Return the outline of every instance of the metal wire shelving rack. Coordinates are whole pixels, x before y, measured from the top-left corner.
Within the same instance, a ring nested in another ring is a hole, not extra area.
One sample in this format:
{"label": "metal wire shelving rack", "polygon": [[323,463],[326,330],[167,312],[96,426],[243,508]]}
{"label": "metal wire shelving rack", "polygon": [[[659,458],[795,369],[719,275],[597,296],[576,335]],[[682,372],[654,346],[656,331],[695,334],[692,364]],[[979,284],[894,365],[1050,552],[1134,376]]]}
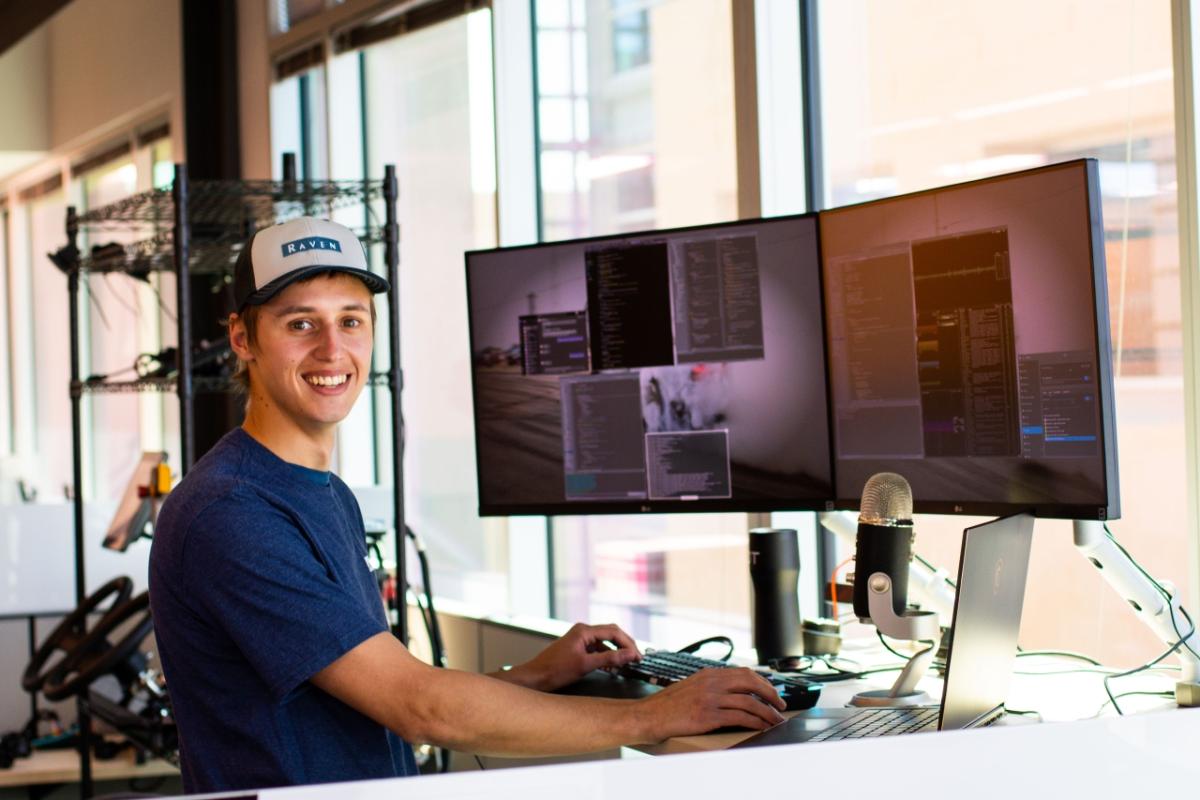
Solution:
{"label": "metal wire shelving rack", "polygon": [[[369,385],[390,389],[392,429],[395,433],[392,460],[397,598],[407,596],[401,398],[403,383],[400,365],[398,186],[394,165],[386,165],[383,180],[337,181],[189,180],[186,165],[176,163],[171,187],[143,192],[81,214],[73,207],[67,208],[65,261],[58,260],[68,278],[72,425],[75,574],[77,603],[86,596],[82,459],[82,403],[85,395],[149,392],[177,393],[179,404],[181,478],[191,468],[195,457],[195,395],[232,391],[228,379],[195,375],[191,307],[191,277],[197,275],[231,276],[239,250],[254,231],[302,215],[330,217],[340,209],[363,206],[368,223],[355,231],[364,246],[382,245],[386,276],[390,283],[387,339],[390,369],[370,374]],[[151,272],[175,274],[177,365],[174,376],[123,381],[83,380],[80,371],[80,290],[88,274],[124,273],[145,279]],[[89,254],[77,248],[82,230],[146,233],[145,238],[131,244],[110,246]],[[92,787],[90,717],[83,698],[79,702],[81,787],[86,798]],[[407,644],[407,619],[402,607],[393,631]],[[374,219],[371,203],[383,202],[383,220]]]}

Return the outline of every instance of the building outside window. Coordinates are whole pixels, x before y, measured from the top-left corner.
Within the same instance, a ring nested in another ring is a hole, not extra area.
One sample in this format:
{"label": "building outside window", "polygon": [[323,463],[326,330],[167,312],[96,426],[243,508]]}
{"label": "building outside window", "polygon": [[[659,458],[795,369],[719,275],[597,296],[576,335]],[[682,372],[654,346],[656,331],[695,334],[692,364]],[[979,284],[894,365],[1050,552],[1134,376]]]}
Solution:
{"label": "building outside window", "polygon": [[[935,5],[917,0],[883,3],[838,1],[819,3],[826,206],[843,204],[1082,157],[1099,158],[1115,373],[1122,518],[1109,526],[1151,573],[1184,587],[1194,601],[1196,587],[1186,587],[1185,451],[1170,5],[1120,1],[1009,2],[1002,13],[983,1]],[[1140,662],[1161,648],[1073,548],[1069,522],[1038,520],[1021,644],[1079,649],[1113,663]],[[927,517],[918,522],[917,550],[953,571],[962,527],[975,521],[954,517]]]}
{"label": "building outside window", "polygon": [[[541,196],[543,241],[731,220],[737,217],[731,4],[714,0],[651,2],[592,0],[567,3],[548,0],[535,4]],[[749,646],[749,581],[746,563],[746,514],[675,514],[671,515],[561,517],[553,519],[555,615],[560,618],[619,622],[640,638],[664,645],[682,645],[715,632],[732,633],[740,646]]]}

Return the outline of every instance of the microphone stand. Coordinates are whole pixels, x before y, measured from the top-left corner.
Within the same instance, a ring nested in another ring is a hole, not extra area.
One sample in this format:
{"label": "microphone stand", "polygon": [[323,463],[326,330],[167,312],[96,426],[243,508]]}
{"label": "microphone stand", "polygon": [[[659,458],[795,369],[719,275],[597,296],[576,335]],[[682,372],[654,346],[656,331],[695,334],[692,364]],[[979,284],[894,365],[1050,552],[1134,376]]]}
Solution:
{"label": "microphone stand", "polygon": [[927,693],[916,688],[934,659],[940,639],[939,615],[930,611],[907,612],[901,616],[894,613],[892,579],[886,572],[877,572],[867,577],[870,620],[881,633],[892,638],[925,643],[927,647],[912,656],[890,689],[858,692],[850,701],[850,705],[868,707],[908,707],[931,704],[933,700]]}
{"label": "microphone stand", "polygon": [[[955,590],[948,582],[949,573],[943,568],[931,569],[916,559],[909,564],[909,595],[916,595],[921,607],[935,612],[948,623],[952,619],[955,600]],[[851,512],[824,512],[819,515],[820,524],[833,533],[853,548],[855,544],[857,519]]]}

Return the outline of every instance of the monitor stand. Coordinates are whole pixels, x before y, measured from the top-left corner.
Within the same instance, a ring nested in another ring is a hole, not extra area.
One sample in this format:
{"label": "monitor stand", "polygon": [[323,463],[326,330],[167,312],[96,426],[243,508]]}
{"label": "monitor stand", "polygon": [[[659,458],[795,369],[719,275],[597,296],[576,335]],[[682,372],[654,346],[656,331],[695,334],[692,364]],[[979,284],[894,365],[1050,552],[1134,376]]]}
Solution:
{"label": "monitor stand", "polygon": [[1175,646],[1175,654],[1180,663],[1181,673],[1175,689],[1176,701],[1179,706],[1200,706],[1200,635],[1197,631],[1198,622],[1183,609],[1177,588],[1169,582],[1157,582],[1141,568],[1107,530],[1104,522],[1075,520],[1073,524],[1075,547],[1093,566],[1142,621],[1168,646]]}

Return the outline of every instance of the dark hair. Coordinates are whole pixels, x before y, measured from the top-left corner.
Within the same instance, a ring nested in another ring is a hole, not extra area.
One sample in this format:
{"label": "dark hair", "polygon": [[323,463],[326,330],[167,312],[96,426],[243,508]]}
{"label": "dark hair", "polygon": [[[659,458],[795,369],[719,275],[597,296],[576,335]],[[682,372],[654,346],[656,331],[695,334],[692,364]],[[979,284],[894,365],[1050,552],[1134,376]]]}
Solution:
{"label": "dark hair", "polygon": [[[262,309],[262,305],[247,305],[238,315],[246,330],[248,344],[252,346],[256,345],[258,317]],[[231,378],[238,392],[248,396],[250,387],[250,376],[247,362],[237,357],[235,370]],[[347,273],[334,270],[322,272],[297,280],[295,284],[301,284],[323,277],[330,278]],[[373,329],[377,316],[375,305],[372,301],[369,305],[372,324]]]}

